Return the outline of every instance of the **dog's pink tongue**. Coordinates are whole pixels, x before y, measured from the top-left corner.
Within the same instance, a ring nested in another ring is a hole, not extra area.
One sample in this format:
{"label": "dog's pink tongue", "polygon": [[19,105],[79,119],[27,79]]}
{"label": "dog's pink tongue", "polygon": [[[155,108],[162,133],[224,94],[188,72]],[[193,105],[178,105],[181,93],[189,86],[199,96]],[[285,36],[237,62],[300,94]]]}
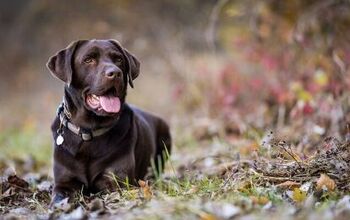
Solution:
{"label": "dog's pink tongue", "polygon": [[120,110],[121,102],[120,104],[120,99],[118,97],[106,96],[100,96],[100,103],[103,110],[109,113],[118,113]]}

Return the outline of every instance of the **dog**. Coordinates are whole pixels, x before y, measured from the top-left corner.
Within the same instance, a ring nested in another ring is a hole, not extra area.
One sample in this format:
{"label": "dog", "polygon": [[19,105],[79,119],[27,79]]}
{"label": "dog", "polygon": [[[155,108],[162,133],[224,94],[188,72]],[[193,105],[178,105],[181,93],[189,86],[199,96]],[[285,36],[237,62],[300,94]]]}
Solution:
{"label": "dog", "polygon": [[156,116],[129,105],[125,101],[128,85],[133,88],[133,82],[140,73],[140,62],[116,40],[97,40],[80,40],[73,42],[55,55],[49,58],[47,67],[54,76],[65,83],[63,101],[51,126],[54,143],[53,167],[54,179],[54,184],[52,196],[52,204],[58,203],[65,198],[71,198],[74,193],[82,190],[86,193],[91,193],[115,191],[120,183],[127,183],[136,185],[137,181],[144,178],[152,164],[156,165],[156,172],[162,172],[164,163],[171,151],[171,137],[168,125],[164,120]]}

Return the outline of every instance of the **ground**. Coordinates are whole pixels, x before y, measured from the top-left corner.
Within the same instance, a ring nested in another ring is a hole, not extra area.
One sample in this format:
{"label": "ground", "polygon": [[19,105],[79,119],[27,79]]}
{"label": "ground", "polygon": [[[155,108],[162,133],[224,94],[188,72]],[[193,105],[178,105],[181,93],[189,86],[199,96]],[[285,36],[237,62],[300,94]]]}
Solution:
{"label": "ground", "polygon": [[[47,219],[51,218],[68,219],[96,218],[125,219],[227,219],[235,218],[242,219],[310,219],[348,219],[350,215],[349,175],[350,147],[348,133],[343,137],[329,137],[325,139],[319,134],[321,127],[312,126],[312,132],[305,133],[310,128],[305,118],[296,120],[277,130],[259,129],[248,123],[241,122],[245,130],[239,131],[231,126],[231,131],[222,135],[220,130],[224,125],[216,120],[208,118],[198,119],[184,130],[173,128],[175,142],[174,149],[163,174],[147,181],[140,180],[138,186],[129,186],[108,194],[84,196],[78,193],[71,204],[65,200],[54,210],[48,209],[52,187],[51,166],[47,158],[49,153],[38,154],[34,157],[23,157],[22,159],[2,158],[0,168],[4,171],[1,178],[0,211],[5,218],[16,218],[27,217]],[[33,141],[37,144],[47,145],[46,142],[34,141],[35,134],[30,132],[30,127],[25,131],[10,131],[0,138],[2,145],[19,145]],[[291,139],[307,139],[307,146],[304,142],[293,143]],[[255,123],[260,116],[256,112],[250,115]],[[298,126],[298,120],[303,120],[302,127]],[[49,141],[48,137],[43,136],[44,141]]]}
{"label": "ground", "polygon": [[[100,1],[40,1],[0,1],[0,22],[3,33],[0,38],[1,51],[6,52],[0,61],[0,219],[20,219],[24,217],[35,219],[84,219],[89,218],[136,219],[350,219],[350,155],[350,45],[350,2],[346,0],[293,1],[265,0],[235,1],[217,0],[142,1],[138,0]],[[78,193],[70,204],[65,201],[53,210],[48,209],[52,187],[52,155],[50,123],[62,98],[62,83],[52,78],[45,66],[47,59],[75,39],[97,39],[117,39],[141,61],[141,73],[134,83],[136,88],[128,90],[128,102],[162,116],[169,122],[174,142],[173,149],[163,174],[152,179],[139,181],[138,185],[119,188],[114,193],[84,196]]]}

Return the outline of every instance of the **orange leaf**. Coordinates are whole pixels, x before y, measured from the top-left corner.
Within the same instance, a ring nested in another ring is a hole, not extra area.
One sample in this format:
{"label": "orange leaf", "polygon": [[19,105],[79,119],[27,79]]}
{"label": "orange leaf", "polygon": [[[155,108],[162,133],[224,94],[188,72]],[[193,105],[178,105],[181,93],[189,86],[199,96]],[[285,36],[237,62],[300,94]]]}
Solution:
{"label": "orange leaf", "polygon": [[286,181],[282,183],[281,183],[275,186],[285,189],[293,189],[297,187],[300,187],[300,183],[299,183],[292,181]]}
{"label": "orange leaf", "polygon": [[153,194],[153,192],[151,190],[150,186],[148,185],[148,181],[139,180],[138,183],[140,185],[143,195],[144,198],[148,200],[150,200],[152,198]]}
{"label": "orange leaf", "polygon": [[269,201],[269,199],[265,196],[251,196],[250,198],[254,204],[264,205],[268,203]]}
{"label": "orange leaf", "polygon": [[217,220],[217,218],[213,215],[209,213],[204,213],[206,212],[200,214],[200,219],[203,220]]}
{"label": "orange leaf", "polygon": [[332,191],[334,190],[336,186],[335,181],[325,174],[321,174],[320,178],[317,181],[316,185],[316,189],[320,191],[321,190],[327,189],[328,191]]}

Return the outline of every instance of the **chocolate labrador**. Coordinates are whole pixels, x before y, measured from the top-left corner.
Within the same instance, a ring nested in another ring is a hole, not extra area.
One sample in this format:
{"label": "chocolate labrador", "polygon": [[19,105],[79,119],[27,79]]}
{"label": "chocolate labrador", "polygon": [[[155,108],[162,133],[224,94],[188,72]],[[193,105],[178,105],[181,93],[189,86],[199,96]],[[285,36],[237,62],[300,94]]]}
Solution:
{"label": "chocolate labrador", "polygon": [[54,163],[53,167],[54,175],[53,203],[58,202],[64,198],[69,197],[78,191],[93,193],[103,191],[114,191],[121,182],[133,184],[146,176],[148,169],[154,160],[157,173],[161,171],[167,154],[171,149],[171,138],[168,125],[160,118],[129,105],[125,101],[128,84],[133,88],[133,82],[140,72],[140,64],[138,60],[115,40],[80,40],[72,43],[66,48],[60,51],[49,59],[47,66],[53,75],[65,83],[63,101],[58,109],[56,117],[51,127],[54,140]]}

